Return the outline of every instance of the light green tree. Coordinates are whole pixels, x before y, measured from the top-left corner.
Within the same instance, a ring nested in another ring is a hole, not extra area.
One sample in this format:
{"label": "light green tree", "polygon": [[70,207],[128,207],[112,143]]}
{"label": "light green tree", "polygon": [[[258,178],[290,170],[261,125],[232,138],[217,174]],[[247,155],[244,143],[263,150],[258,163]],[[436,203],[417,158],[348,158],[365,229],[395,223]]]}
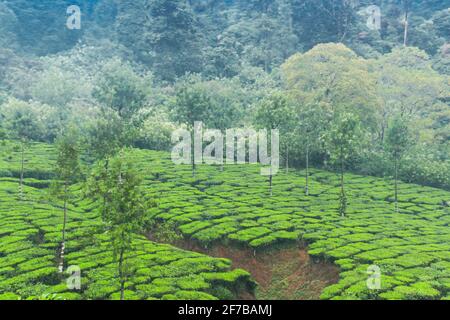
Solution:
{"label": "light green tree", "polygon": [[371,71],[371,65],[369,61],[357,56],[354,52],[342,44],[328,43],[330,44],[320,44],[305,53],[298,53],[290,57],[281,67],[285,85],[291,97],[300,105],[324,109],[322,115],[330,120],[335,112],[349,112],[357,115],[364,126],[369,129],[375,129],[380,112],[380,106],[376,90],[376,77]]}
{"label": "light green tree", "polygon": [[6,127],[7,131],[11,137],[19,141],[20,145],[20,153],[21,157],[20,162],[20,172],[19,193],[20,199],[24,200],[24,190],[23,185],[26,159],[25,154],[28,145],[31,141],[39,138],[42,132],[42,127],[40,122],[36,118],[31,106],[27,103],[16,99],[10,99],[4,107],[6,112],[5,117]]}
{"label": "light green tree", "polygon": [[[185,125],[193,137],[194,131],[194,126],[195,122],[201,122],[205,123],[210,117],[210,111],[211,101],[205,90],[199,87],[195,77],[187,77],[180,82],[176,88],[175,97],[174,101],[171,106],[171,112],[174,121]],[[195,177],[196,169],[195,158],[192,154],[192,173]]]}
{"label": "light green tree", "polygon": [[[374,72],[378,78],[376,87],[381,103],[381,117],[378,123],[378,132],[380,145],[383,145],[388,125],[393,118],[398,117],[402,117],[414,123],[418,132],[425,132],[426,127],[430,119],[442,110],[443,106],[440,101],[449,91],[449,84],[445,77],[432,69],[432,63],[428,55],[423,51],[416,48],[407,47],[395,49],[390,53],[381,57],[381,58],[374,62]],[[427,142],[433,142],[429,138]]]}
{"label": "light green tree", "polygon": [[[281,142],[285,151],[284,155],[285,159],[286,171],[289,167],[289,148],[292,143],[293,134],[292,134],[295,124],[295,111],[286,94],[280,91],[275,91],[262,100],[256,107],[254,119],[254,123],[257,128],[269,130],[278,129],[281,136]],[[273,176],[269,174],[269,180],[270,192],[272,195],[272,186]]]}

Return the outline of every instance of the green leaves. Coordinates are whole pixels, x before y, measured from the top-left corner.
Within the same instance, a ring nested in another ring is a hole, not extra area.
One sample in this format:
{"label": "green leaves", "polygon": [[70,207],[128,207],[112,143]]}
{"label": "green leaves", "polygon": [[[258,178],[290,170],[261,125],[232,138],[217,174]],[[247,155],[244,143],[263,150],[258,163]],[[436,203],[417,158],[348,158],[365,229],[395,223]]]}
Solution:
{"label": "green leaves", "polygon": [[334,119],[333,119],[329,128],[323,137],[327,150],[333,162],[341,163],[358,153],[359,149],[363,141],[363,136],[358,116],[347,112],[337,113]]}
{"label": "green leaves", "polygon": [[118,113],[119,117],[125,121],[130,122],[139,109],[144,106],[152,83],[150,77],[140,77],[133,69],[130,64],[117,59],[113,59],[105,63],[97,80],[93,93],[93,97],[104,106],[113,110]]}
{"label": "green leaves", "polygon": [[279,91],[275,91],[269,95],[258,104],[256,108],[256,112],[254,122],[258,128],[269,130],[274,129],[280,130],[281,134],[286,134],[295,128],[295,113],[292,104],[284,93]]}
{"label": "green leaves", "polygon": [[413,141],[411,132],[409,127],[407,123],[400,117],[395,117],[391,123],[386,135],[386,149],[390,152],[393,157],[402,157],[403,153],[409,148],[410,148]]}

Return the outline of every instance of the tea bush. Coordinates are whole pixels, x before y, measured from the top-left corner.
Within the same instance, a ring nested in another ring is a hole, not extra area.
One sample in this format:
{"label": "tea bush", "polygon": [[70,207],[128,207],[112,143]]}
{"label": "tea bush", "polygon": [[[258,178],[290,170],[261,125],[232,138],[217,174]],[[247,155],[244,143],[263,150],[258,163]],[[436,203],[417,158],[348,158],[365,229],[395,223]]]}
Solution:
{"label": "tea bush", "polygon": [[[348,203],[348,212],[345,218],[340,217],[338,210],[339,178],[335,173],[312,169],[310,180],[310,196],[304,196],[304,171],[292,170],[287,174],[281,171],[273,180],[273,196],[269,191],[268,178],[260,175],[258,166],[242,165],[225,165],[223,172],[219,166],[199,166],[193,179],[190,166],[177,166],[172,163],[167,152],[136,150],[131,155],[143,174],[148,197],[155,199],[159,206],[149,211],[148,216],[160,223],[169,223],[182,236],[206,247],[217,242],[247,246],[257,254],[278,243],[290,243],[308,246],[308,251],[314,260],[325,259],[341,267],[339,282],[325,289],[322,294],[322,299],[444,299],[450,296],[449,282],[450,266],[450,209],[446,204],[450,202],[450,192],[406,183],[399,183],[399,212],[395,211],[393,200],[393,184],[392,180],[346,174]],[[66,261],[68,265],[79,265],[82,270],[82,291],[74,292],[63,289],[66,277],[56,271],[56,257],[62,223],[61,210],[46,198],[46,184],[51,175],[55,157],[51,146],[33,143],[27,151],[25,201],[19,201],[17,173],[19,169],[18,154],[12,141],[0,147],[0,215],[0,294],[6,298],[35,296],[51,293],[74,299],[118,299],[118,292],[115,269],[108,237],[101,232],[101,222],[92,203],[82,198],[81,186],[74,186],[73,190],[79,194],[69,208]],[[252,286],[248,272],[231,269],[229,260],[211,258],[203,255],[148,241],[141,235],[135,236],[133,253],[126,259],[135,270],[127,283],[125,295],[127,299],[208,299],[228,297],[241,282]],[[376,264],[381,270],[381,289],[367,290],[368,268]],[[25,291],[28,286],[35,288],[34,292]]]}
{"label": "tea bush", "polygon": [[[48,186],[48,178],[52,176],[52,168],[54,161],[54,151],[50,146],[39,144],[32,144],[26,154],[27,160],[25,168],[25,200],[20,200],[18,196],[18,154],[13,149],[13,143],[5,143],[1,150],[0,163],[0,214],[2,218],[0,222],[0,299],[8,300],[27,299],[119,299],[120,295],[116,269],[109,238],[101,230],[102,222],[94,209],[95,205],[81,198],[80,186],[73,186],[74,193],[78,193],[79,197],[69,206],[66,240],[66,266],[77,265],[81,270],[81,290],[70,290],[66,284],[69,274],[60,274],[57,269],[57,253],[61,237],[61,229],[63,221],[62,210],[50,200],[45,190]],[[127,260],[134,270],[126,284],[125,299],[164,299],[172,297],[178,299],[217,299],[209,292],[218,278],[225,278],[232,282],[251,283],[248,272],[240,270],[239,277],[235,276],[238,270],[231,271],[229,260],[211,258],[203,255],[178,249],[171,246],[150,242],[140,235],[136,235],[133,245],[134,250]]]}

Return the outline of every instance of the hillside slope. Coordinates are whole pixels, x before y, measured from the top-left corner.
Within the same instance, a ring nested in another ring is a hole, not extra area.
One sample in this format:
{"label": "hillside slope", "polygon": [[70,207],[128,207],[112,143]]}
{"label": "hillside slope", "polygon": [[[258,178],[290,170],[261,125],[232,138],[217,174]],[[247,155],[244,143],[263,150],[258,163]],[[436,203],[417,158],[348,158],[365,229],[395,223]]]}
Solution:
{"label": "hillside slope", "polygon": [[[60,241],[63,218],[62,209],[49,202],[46,190],[48,186],[53,162],[54,151],[50,145],[33,144],[26,154],[27,160],[25,174],[25,199],[21,201],[18,195],[18,164],[19,155],[13,144],[8,143],[0,147],[0,299],[120,299],[119,284],[117,280],[117,268],[114,262],[109,236],[101,230],[102,223],[92,203],[82,200],[80,186],[75,186],[73,191],[79,196],[69,208],[69,216],[66,245],[66,266],[78,266],[81,271],[81,290],[69,290],[66,281],[70,279],[71,274],[59,274],[57,268],[57,253]],[[249,279],[249,274],[243,270],[231,270],[229,260],[212,258],[197,253],[184,251],[168,245],[154,243],[147,240],[142,236],[136,235],[134,242],[134,251],[126,258],[133,271],[126,286],[125,299],[212,299],[236,297],[241,292],[251,292],[253,284]]]}
{"label": "hillside slope", "polygon": [[[273,197],[269,196],[267,177],[260,176],[258,167],[250,165],[226,166],[223,171],[217,166],[199,166],[194,178],[190,166],[174,166],[167,153],[136,150],[131,155],[144,175],[149,196],[157,200],[159,206],[148,213],[162,223],[170,221],[183,236],[205,247],[213,247],[218,244],[236,247],[252,248],[257,256],[279,243],[306,245],[312,258],[332,261],[341,268],[339,282],[326,288],[321,295],[322,299],[439,299],[450,298],[450,211],[446,204],[450,199],[450,192],[409,184],[400,184],[400,210],[396,214],[392,203],[393,183],[389,180],[346,174],[349,205],[346,218],[340,218],[338,211],[338,177],[333,173],[317,170],[312,171],[309,198],[304,195],[304,173],[300,171],[281,172],[274,179]],[[64,290],[60,280],[55,278],[55,251],[59,236],[61,213],[41,199],[42,190],[27,186],[27,202],[17,202],[17,178],[5,176],[17,176],[18,155],[9,144],[2,149],[0,161],[1,183],[0,211],[2,217],[0,229],[0,293],[10,292],[27,296]],[[131,298],[223,297],[224,287],[229,292],[248,282],[248,273],[242,270],[230,271],[229,260],[210,258],[197,253],[181,251],[170,246],[152,243],[137,235],[136,244],[140,247],[132,261],[137,268],[136,276],[130,281],[128,294]],[[100,223],[91,204],[80,200],[71,208],[67,263],[81,265],[83,272],[83,291],[80,296],[67,293],[66,298],[103,298],[116,297],[117,288],[114,283],[111,255],[108,251],[106,235],[96,234],[89,236]],[[31,159],[27,165],[30,175],[45,180],[51,169],[51,147],[35,144],[29,152]],[[368,268],[372,265],[379,266],[381,273],[381,290],[367,289]],[[45,187],[44,181],[27,180],[30,185]],[[33,285],[26,290],[27,282]]]}

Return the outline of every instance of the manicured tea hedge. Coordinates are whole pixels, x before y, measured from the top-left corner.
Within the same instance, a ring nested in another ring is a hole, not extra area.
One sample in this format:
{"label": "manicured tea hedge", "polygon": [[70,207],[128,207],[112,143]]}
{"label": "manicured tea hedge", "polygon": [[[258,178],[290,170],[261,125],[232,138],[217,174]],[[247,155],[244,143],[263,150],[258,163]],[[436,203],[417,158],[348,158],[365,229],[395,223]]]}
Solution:
{"label": "manicured tea hedge", "polygon": [[[312,169],[310,181],[311,196],[305,197],[303,188],[305,180],[303,171],[280,172],[274,179],[273,196],[269,196],[268,179],[259,175],[259,168],[253,165],[225,166],[223,172],[218,166],[198,166],[196,175],[193,179],[190,166],[174,166],[165,153],[136,151],[136,160],[149,171],[148,192],[153,196],[164,195],[159,198],[160,207],[152,213],[161,221],[173,221],[184,236],[199,241],[204,247],[219,242],[251,247],[257,252],[280,242],[300,242],[308,244],[310,254],[317,259],[324,259],[337,264],[341,269],[341,280],[325,290],[321,298],[328,299],[439,299],[449,297],[450,251],[450,210],[445,203],[450,203],[450,192],[411,184],[400,183],[399,212],[395,212],[393,200],[393,181],[383,179],[346,174],[348,199],[349,203],[347,218],[341,218],[338,212],[339,178],[336,174]],[[381,268],[381,290],[367,290],[368,268],[372,264]]]}
{"label": "manicured tea hedge", "polygon": [[[82,200],[80,186],[74,186],[73,192],[79,195],[78,200],[69,207],[69,220],[67,225],[66,262],[68,266],[75,265],[80,267],[82,289],[78,291],[69,290],[66,281],[70,275],[57,273],[57,252],[60,241],[63,218],[61,209],[50,202],[43,183],[51,174],[54,152],[51,147],[34,143],[26,154],[30,157],[26,164],[25,177],[25,200],[20,200],[18,194],[18,180],[15,174],[0,178],[0,299],[120,299],[116,266],[114,262],[108,235],[99,232],[102,223],[93,208],[94,204]],[[215,299],[235,297],[237,288],[241,286],[253,287],[253,283],[249,278],[249,273],[243,270],[231,270],[230,260],[212,258],[201,254],[185,251],[166,245],[151,242],[137,234],[134,241],[134,250],[126,259],[135,271],[126,285],[125,299]],[[16,172],[18,152],[12,143],[1,147],[0,166],[2,172]]]}

